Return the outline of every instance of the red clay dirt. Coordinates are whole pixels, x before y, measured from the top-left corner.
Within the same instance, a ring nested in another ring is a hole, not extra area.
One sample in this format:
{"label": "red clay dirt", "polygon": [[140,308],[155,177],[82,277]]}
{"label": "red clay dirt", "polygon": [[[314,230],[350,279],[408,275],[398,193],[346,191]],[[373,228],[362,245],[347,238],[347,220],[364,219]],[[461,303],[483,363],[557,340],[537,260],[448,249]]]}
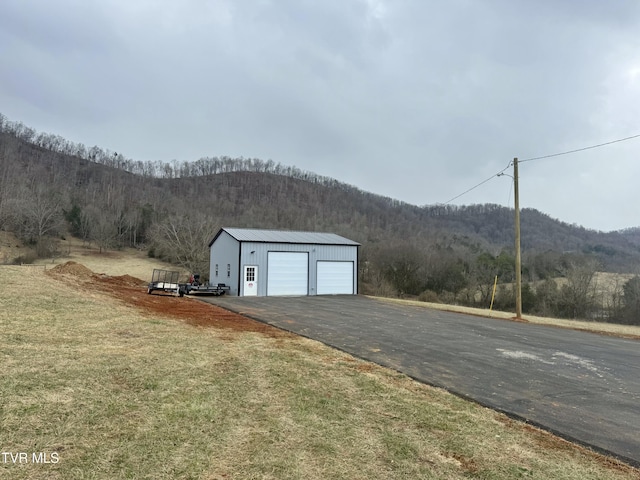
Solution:
{"label": "red clay dirt", "polygon": [[137,307],[147,316],[159,316],[176,318],[192,326],[216,328],[241,332],[256,332],[275,338],[293,337],[289,333],[210,304],[202,302],[190,297],[176,297],[169,294],[156,293],[152,294],[147,294],[147,282],[129,275],[111,276],[95,273],[83,265],[75,262],[70,261],[46,271],[47,275],[79,288],[85,291],[92,291],[106,294],[125,304]]}

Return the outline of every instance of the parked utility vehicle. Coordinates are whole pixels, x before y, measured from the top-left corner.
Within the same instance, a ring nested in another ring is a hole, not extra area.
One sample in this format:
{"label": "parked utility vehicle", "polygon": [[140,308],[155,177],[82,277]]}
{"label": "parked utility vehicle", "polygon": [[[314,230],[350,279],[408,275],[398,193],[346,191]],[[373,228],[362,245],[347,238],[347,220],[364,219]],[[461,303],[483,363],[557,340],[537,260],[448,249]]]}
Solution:
{"label": "parked utility vehicle", "polygon": [[187,294],[195,294],[222,295],[231,289],[225,284],[221,283],[214,285],[207,283],[200,283],[200,274],[192,274],[187,283],[179,283],[180,272],[154,268],[151,281],[148,285],[148,294],[152,294],[155,290],[173,294],[181,297]]}

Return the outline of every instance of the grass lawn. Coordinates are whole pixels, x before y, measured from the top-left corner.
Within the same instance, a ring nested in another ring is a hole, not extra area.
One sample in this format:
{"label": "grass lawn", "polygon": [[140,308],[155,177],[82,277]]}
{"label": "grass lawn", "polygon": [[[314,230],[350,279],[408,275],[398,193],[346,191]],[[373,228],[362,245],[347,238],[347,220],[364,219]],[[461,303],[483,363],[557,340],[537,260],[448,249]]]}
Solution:
{"label": "grass lawn", "polygon": [[[404,478],[463,479],[617,479],[640,478],[639,471],[439,390],[420,384],[399,373],[365,362],[307,339],[232,329],[195,327],[178,319],[147,313],[102,294],[43,275],[43,268],[1,266],[0,327],[2,331],[0,393],[0,478],[21,479],[176,479],[383,479]],[[35,456],[52,463],[34,463]]]}

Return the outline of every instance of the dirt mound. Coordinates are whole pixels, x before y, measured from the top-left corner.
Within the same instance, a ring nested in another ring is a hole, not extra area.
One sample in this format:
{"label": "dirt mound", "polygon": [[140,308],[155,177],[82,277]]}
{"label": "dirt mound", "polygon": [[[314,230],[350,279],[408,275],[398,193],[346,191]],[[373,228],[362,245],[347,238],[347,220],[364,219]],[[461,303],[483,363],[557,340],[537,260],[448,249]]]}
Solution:
{"label": "dirt mound", "polygon": [[100,276],[99,280],[115,285],[130,286],[135,287],[146,286],[147,282],[136,277],[125,274],[120,276]]}
{"label": "dirt mound", "polygon": [[47,272],[48,273],[55,276],[60,275],[65,275],[75,277],[86,280],[89,279],[109,283],[114,285],[135,286],[142,286],[148,284],[145,281],[127,274],[119,276],[109,276],[105,274],[97,274],[82,264],[73,261],[69,261],[65,263],[58,265]]}
{"label": "dirt mound", "polygon": [[95,273],[83,265],[73,261],[69,261],[65,263],[58,265],[48,271],[49,274],[58,275],[70,275],[75,277],[84,278],[91,278]]}
{"label": "dirt mound", "polygon": [[247,332],[258,332],[276,338],[292,337],[292,334],[228,311],[219,307],[187,297],[181,298],[165,294],[147,294],[147,282],[131,275],[111,276],[95,273],[85,266],[76,262],[70,261],[46,271],[47,274],[77,288],[83,292],[94,291],[106,294],[123,303],[137,307],[147,316],[158,316],[175,318],[194,326],[224,329],[228,331]]}

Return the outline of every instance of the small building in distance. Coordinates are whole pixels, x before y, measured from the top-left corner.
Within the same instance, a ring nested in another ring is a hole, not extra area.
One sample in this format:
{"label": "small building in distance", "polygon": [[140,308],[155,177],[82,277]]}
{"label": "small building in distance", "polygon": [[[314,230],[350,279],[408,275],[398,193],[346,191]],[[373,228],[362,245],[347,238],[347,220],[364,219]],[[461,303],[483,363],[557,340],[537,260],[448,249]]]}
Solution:
{"label": "small building in distance", "polygon": [[357,294],[358,290],[357,268],[359,243],[332,233],[231,228],[221,228],[210,243],[210,280],[212,284],[223,283],[230,286],[229,295],[240,296],[295,296],[341,294]]}

